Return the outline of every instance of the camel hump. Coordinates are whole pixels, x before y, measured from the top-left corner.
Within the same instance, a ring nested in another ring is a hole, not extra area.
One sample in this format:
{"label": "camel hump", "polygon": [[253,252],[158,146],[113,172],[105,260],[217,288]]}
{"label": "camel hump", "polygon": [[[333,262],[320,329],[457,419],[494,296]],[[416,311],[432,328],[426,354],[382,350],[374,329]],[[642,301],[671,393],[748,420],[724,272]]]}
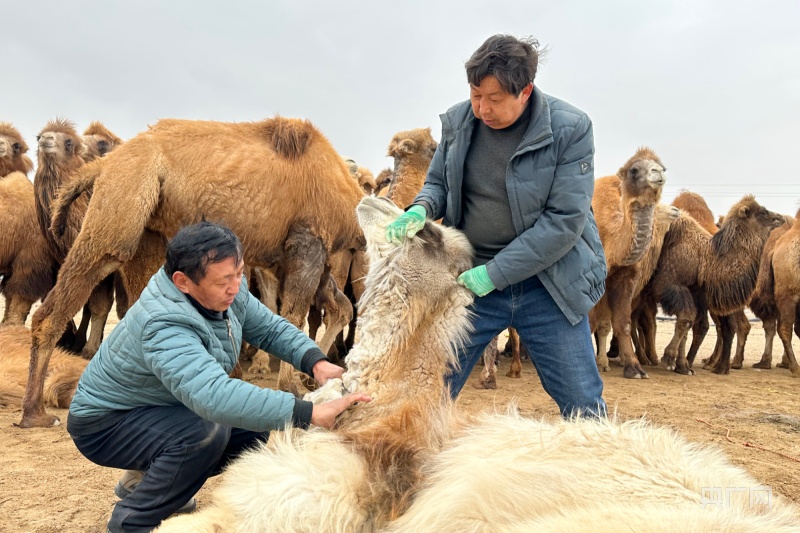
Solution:
{"label": "camel hump", "polygon": [[294,119],[278,117],[268,120],[264,124],[264,135],[272,147],[278,154],[287,159],[297,159],[303,156],[315,137],[318,133],[315,127],[308,120]]}

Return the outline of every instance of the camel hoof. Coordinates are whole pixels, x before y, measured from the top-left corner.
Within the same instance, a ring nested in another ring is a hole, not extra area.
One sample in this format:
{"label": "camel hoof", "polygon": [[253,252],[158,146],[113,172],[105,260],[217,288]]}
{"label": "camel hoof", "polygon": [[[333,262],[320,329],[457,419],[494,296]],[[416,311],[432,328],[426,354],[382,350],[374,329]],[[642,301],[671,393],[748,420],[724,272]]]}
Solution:
{"label": "camel hoof", "polygon": [[787,363],[781,362],[776,365],[776,368],[780,368],[787,369],[789,368],[789,365]]}
{"label": "camel hoof", "polygon": [[[752,367],[758,369],[770,370],[772,367],[771,368],[771,363],[770,361],[766,361],[762,359],[762,360],[758,362],[753,364]],[[780,367],[780,363],[778,366]]]}
{"label": "camel hoof", "polygon": [[728,368],[713,368],[712,372],[719,375],[726,375],[730,374],[730,369]]}
{"label": "camel hoof", "polygon": [[521,373],[518,371],[510,371],[506,373],[506,377],[512,378],[516,379],[521,378]]}
{"label": "camel hoof", "polygon": [[492,389],[496,389],[497,387],[496,380],[491,380],[483,381],[485,380],[480,380],[474,385],[476,389],[485,389],[487,390]]}
{"label": "camel hoof", "polygon": [[704,365],[708,363],[712,359],[709,357],[705,358],[704,357],[701,361]]}
{"label": "camel hoof", "polygon": [[742,369],[743,365],[742,363],[737,362],[733,362],[730,368],[733,369]]}
{"label": "camel hoof", "polygon": [[45,412],[39,413],[27,416],[23,415],[23,417],[19,424],[13,424],[17,427],[23,428],[46,427],[54,427],[60,425],[61,421],[59,417],[53,415],[49,415]]}
{"label": "camel hoof", "polygon": [[675,372],[682,375],[695,375],[695,372],[691,369],[687,367],[677,367],[674,369],[674,373]]}
{"label": "camel hoof", "polygon": [[608,372],[610,371],[610,367],[607,365],[602,365],[598,364],[597,367],[600,372]]}
{"label": "camel hoof", "polygon": [[624,377],[628,379],[649,379],[648,375],[643,369],[630,366],[632,367],[625,367],[623,373]]}

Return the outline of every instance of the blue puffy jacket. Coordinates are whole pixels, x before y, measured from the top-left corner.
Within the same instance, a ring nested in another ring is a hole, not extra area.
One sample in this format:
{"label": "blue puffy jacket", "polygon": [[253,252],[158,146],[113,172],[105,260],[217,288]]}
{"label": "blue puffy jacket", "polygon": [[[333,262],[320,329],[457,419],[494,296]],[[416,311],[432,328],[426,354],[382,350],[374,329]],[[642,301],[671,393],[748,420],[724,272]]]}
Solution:
{"label": "blue puffy jacket", "polygon": [[97,417],[114,411],[127,410],[143,406],[163,406],[183,404],[202,417],[221,424],[260,432],[284,427],[292,418],[296,400],[292,394],[263,388],[228,376],[237,362],[242,339],[300,368],[304,355],[320,351],[315,343],[306,335],[281,317],[274,314],[249,293],[244,280],[225,320],[206,320],[177,288],[162,268],[151,279],[141,296],[102,344],[82,375],[70,407],[70,417]]}
{"label": "blue puffy jacket", "polygon": [[[571,323],[576,324],[601,297],[605,288],[606,264],[602,246],[591,208],[594,183],[594,146],[591,120],[586,114],[567,103],[545,94],[535,87],[531,97],[534,106],[529,126],[507,168],[506,183],[516,238],[485,265],[492,281],[499,290],[537,275]],[[443,224],[458,227],[461,222],[463,169],[476,121],[470,102],[466,101],[454,106],[442,115],[442,139],[433,158],[423,188],[413,203],[425,205],[432,219],[443,218]]]}

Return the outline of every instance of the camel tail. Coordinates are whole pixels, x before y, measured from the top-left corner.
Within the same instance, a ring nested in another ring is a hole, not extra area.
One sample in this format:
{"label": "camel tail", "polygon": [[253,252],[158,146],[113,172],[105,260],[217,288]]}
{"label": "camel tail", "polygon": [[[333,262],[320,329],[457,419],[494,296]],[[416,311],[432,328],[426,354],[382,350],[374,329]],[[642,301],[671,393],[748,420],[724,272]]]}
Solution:
{"label": "camel tail", "polygon": [[52,206],[52,210],[50,230],[57,238],[61,239],[65,235],[71,205],[85,192],[91,193],[94,186],[95,180],[100,173],[101,169],[100,165],[95,163],[86,164],[77,174],[74,179],[60,188]]}
{"label": "camel tail", "polygon": [[264,134],[273,149],[281,156],[287,159],[293,160],[298,159],[305,153],[317,132],[314,126],[309,122],[305,120],[291,119],[280,117],[276,117],[267,121],[264,126]]}

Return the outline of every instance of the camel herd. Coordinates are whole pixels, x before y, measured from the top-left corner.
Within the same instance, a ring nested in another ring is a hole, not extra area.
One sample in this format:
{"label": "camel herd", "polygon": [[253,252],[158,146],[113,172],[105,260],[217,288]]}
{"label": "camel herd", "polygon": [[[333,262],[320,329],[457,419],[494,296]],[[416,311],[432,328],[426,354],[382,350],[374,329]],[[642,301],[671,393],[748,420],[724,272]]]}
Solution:
{"label": "camel herd", "polygon": [[[316,530],[320,523],[331,523],[330,531],[412,531],[435,522],[444,530],[483,530],[503,520],[502,506],[533,509],[523,520],[492,530],[564,529],[564,518],[519,498],[514,487],[537,483],[553,464],[531,462],[528,481],[510,482],[520,471],[498,473],[500,466],[465,469],[478,450],[505,449],[510,441],[529,452],[545,441],[517,441],[530,423],[513,414],[475,419],[461,414],[445,399],[443,374],[467,328],[470,294],[454,281],[471,263],[471,247],[458,232],[431,222],[407,246],[390,245],[382,230],[419,192],[436,145],[429,129],[402,131],[391,140],[388,151],[395,165],[375,175],[337,153],[322,133],[307,120],[276,117],[248,124],[163,119],[125,143],[97,122],[81,134],[64,118],[48,122],[39,134],[35,176],[23,137],[10,123],[0,123],[0,208],[4,231],[0,236],[0,288],[7,303],[0,333],[0,406],[22,404],[21,427],[50,426],[59,422],[44,407],[67,405],[83,367],[100,345],[104,323],[114,303],[121,319],[163,260],[166,243],[182,226],[204,219],[226,223],[242,240],[250,288],[269,307],[314,336],[323,323],[326,331],[318,345],[333,356],[347,354],[345,380],[311,394],[319,397],[344,390],[368,391],[374,401],[341,419],[335,432],[286,433],[235,467],[197,531],[280,530]],[[589,315],[597,340],[597,368],[608,372],[613,341],[626,378],[647,378],[646,367],[660,364],[681,374],[694,374],[693,360],[712,319],[719,331],[717,346],[705,367],[721,374],[740,367],[749,324],[743,312],[747,305],[763,321],[768,340],[759,368],[771,368],[772,337],[777,332],[785,348],[781,365],[800,377],[791,341],[794,327],[800,330],[800,226],[795,218],[768,211],[749,195],[735,203],[717,226],[703,198],[685,191],[669,206],[661,203],[666,167],[652,149],[642,147],[612,176],[597,179],[592,204],[608,264],[606,294]],[[711,452],[699,452],[668,431],[614,422],[539,425],[533,429],[571,457],[589,444],[614,454],[625,439],[650,452],[656,440],[667,455],[685,459],[661,466],[654,478],[643,477],[644,462],[598,469],[575,486],[586,471],[552,482],[570,502],[569,491],[591,490],[590,483],[621,483],[620,468],[644,484],[640,495],[674,475],[685,485],[636,502],[657,505],[668,492],[685,514],[697,511],[697,488],[724,469],[736,483],[755,483]],[[786,506],[754,518],[745,508],[719,516],[703,515],[708,530],[730,524],[778,531],[798,513]],[[654,340],[657,308],[676,317],[674,336],[659,360]],[[287,499],[267,494],[273,483],[261,483],[253,471],[272,472],[306,488]],[[635,521],[627,504],[613,512],[581,505],[574,512],[613,527],[620,515]],[[340,449],[338,465],[325,461],[324,480],[292,466],[325,459],[314,450]],[[314,389],[310,379],[281,366],[279,387],[299,393],[299,383]],[[494,351],[488,350],[482,383],[493,383]],[[479,477],[483,493],[468,485],[451,483],[485,470]],[[446,494],[458,512],[440,513],[439,497]],[[23,326],[34,302],[43,299],[28,331]],[[269,362],[255,356],[250,371],[267,371]],[[519,369],[519,343],[511,333],[515,368]],[[264,496],[241,500],[243,487]],[[664,531],[675,525],[664,508]],[[739,337],[735,358],[730,362],[734,335]],[[77,327],[71,319],[83,309],[83,318]],[[492,495],[489,479],[501,479]]]}

